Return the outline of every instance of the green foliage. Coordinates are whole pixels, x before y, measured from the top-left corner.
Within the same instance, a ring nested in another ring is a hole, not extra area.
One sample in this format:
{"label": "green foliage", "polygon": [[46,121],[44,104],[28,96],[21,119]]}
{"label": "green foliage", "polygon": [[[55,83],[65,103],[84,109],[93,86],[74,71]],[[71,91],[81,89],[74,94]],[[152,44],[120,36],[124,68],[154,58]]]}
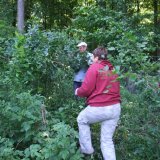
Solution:
{"label": "green foliage", "polygon": [[77,138],[77,132],[74,131],[70,126],[63,123],[64,122],[59,122],[54,120],[56,123],[57,124],[53,124],[53,120],[52,120],[52,124],[48,124],[49,127],[46,131],[40,132],[38,134],[35,138],[36,141],[31,145],[27,148],[25,149],[24,154],[25,158],[22,159],[26,160],[32,158],[41,160],[43,159],[47,159],[47,160],[51,159],[60,160],[69,160],[67,159],[74,160],[80,160],[82,159],[82,155],[81,155],[79,150],[77,150],[77,146],[76,142]]}
{"label": "green foliage", "polygon": [[15,28],[8,25],[5,21],[1,20],[0,21],[0,64],[1,68],[6,67],[6,65],[5,65],[8,60],[8,54],[6,54],[6,51],[8,47],[8,44],[10,40],[14,35]]}
{"label": "green foliage", "polygon": [[[71,26],[64,30],[43,31],[37,26],[29,27],[25,34],[14,33],[14,28],[8,26],[6,20],[0,21],[0,71],[1,75],[0,80],[0,104],[1,110],[0,117],[0,123],[1,127],[0,132],[0,159],[15,159],[30,160],[35,159],[40,160],[49,159],[63,160],[102,159],[99,145],[100,125],[96,124],[92,126],[92,134],[94,147],[96,152],[91,156],[83,156],[78,149],[78,139],[76,118],[84,106],[84,98],[76,101],[73,94],[72,84],[74,71],[71,67],[74,59],[69,56],[75,53],[77,42],[84,39],[89,45],[89,50],[95,49],[99,45],[103,45],[108,48],[109,52],[108,58],[111,60],[115,67],[115,73],[119,73],[119,79],[121,83],[122,105],[122,112],[121,119],[114,137],[117,155],[117,160],[140,160],[147,159],[152,160],[159,159],[160,150],[159,145],[159,134],[160,91],[158,87],[159,79],[159,75],[158,71],[160,67],[158,62],[151,61],[149,53],[154,51],[159,43],[159,34],[155,35],[152,29],[153,24],[147,24],[143,23],[146,16],[141,15],[137,16],[131,14],[133,10],[121,5],[118,10],[123,7],[123,12],[115,12],[113,8],[118,5],[125,2],[119,1],[108,2],[107,7],[112,5],[112,9],[90,5],[91,1],[88,1],[88,6],[82,6],[75,9],[75,17]],[[47,16],[46,27],[56,23],[53,25],[66,24],[69,22],[57,21],[58,17],[49,20]],[[39,18],[45,19],[39,15],[35,16],[33,11],[33,15],[27,14],[33,16],[28,23],[40,23]],[[34,7],[43,9],[46,2],[35,1]],[[130,17],[125,15],[125,9],[129,10]],[[47,15],[52,12],[48,11],[42,14]],[[68,2],[59,2],[59,4],[68,4]],[[83,0],[78,3],[84,4]],[[44,5],[37,7],[40,3]],[[77,2],[73,1],[72,6]],[[132,5],[133,2],[126,2]]]}
{"label": "green foliage", "polygon": [[[11,28],[12,25],[15,26],[14,24],[17,22],[15,22],[16,20],[16,2],[15,0],[9,1],[11,0],[1,0],[0,3],[0,14],[1,20],[5,21],[7,25],[9,25],[11,30],[12,26]],[[10,30],[6,31],[9,32],[10,32]]]}
{"label": "green foliage", "polygon": [[[65,57],[69,51],[67,37],[65,34],[57,32],[42,32],[36,27],[29,30],[29,32],[24,35],[16,33],[14,38],[8,41],[8,46],[4,48],[3,57],[6,53],[10,56],[4,68],[1,68],[1,74],[0,82],[1,88],[0,92],[1,120],[1,127],[0,134],[4,137],[8,137],[11,141],[10,145],[6,142],[5,147],[7,151],[2,154],[0,158],[6,157],[6,159],[11,157],[14,159],[15,157],[23,159],[52,159],[53,157],[58,160],[65,159],[75,159],[80,160],[82,156],[77,148],[77,133],[69,126],[59,122],[59,120],[52,119],[49,113],[47,115],[47,120],[49,120],[47,127],[41,121],[45,119],[45,115],[42,116],[41,106],[45,102],[49,106],[48,110],[55,110],[71,97],[72,97],[72,91],[70,84],[66,83],[71,77],[71,71],[65,60],[61,61],[60,57]],[[36,94],[45,95],[46,99],[42,96]],[[55,90],[60,90],[59,92],[55,92]],[[49,136],[45,135],[49,132]],[[71,90],[69,95],[69,90]],[[64,95],[62,99],[62,95]]]}
{"label": "green foliage", "polygon": [[[79,37],[79,39],[83,39],[90,43],[88,48],[93,49],[97,47],[97,45],[103,45],[108,48],[109,52],[111,56],[111,61],[116,65],[120,65],[126,73],[126,67],[128,70],[128,66],[133,70],[139,70],[148,61],[149,57],[149,53],[155,51],[158,44],[157,41],[155,44],[155,35],[151,27],[146,27],[145,25],[137,23],[136,27],[129,24],[133,22],[134,15],[129,18],[121,12],[116,12],[112,10],[98,7],[94,5],[92,6],[88,6],[76,8],[75,13],[76,17],[73,21],[72,26],[68,30],[69,33],[75,37]],[[140,21],[143,21],[144,17],[140,16]]]}
{"label": "green foliage", "polygon": [[[32,89],[32,93],[39,93],[44,95],[50,97],[50,101],[52,101],[52,96],[54,100],[59,99],[58,96],[59,93],[53,94],[52,91],[57,89],[64,93],[68,90],[63,90],[64,86],[68,87],[64,80],[70,78],[71,70],[67,64],[66,59],[69,47],[67,40],[68,36],[64,33],[56,32],[42,32],[36,26],[31,29],[24,35],[17,33],[15,38],[8,44],[7,54],[11,56],[8,65],[8,70],[6,74],[9,82],[10,80],[15,84],[11,87],[19,88],[23,88],[22,84],[25,84],[25,89]],[[63,84],[56,83],[57,81]],[[64,60],[61,59],[64,57]],[[65,94],[68,96],[68,93]]]}
{"label": "green foliage", "polygon": [[118,159],[132,159],[136,160],[145,159],[159,159],[159,153],[160,149],[158,144],[159,142],[159,134],[160,134],[158,129],[159,127],[159,105],[160,103],[158,99],[159,99],[159,91],[155,92],[155,90],[154,89],[151,93],[155,100],[149,103],[146,96],[145,89],[141,94],[135,95],[131,94],[123,89],[122,97],[123,96],[122,110],[122,114],[120,124],[116,133],[115,138],[117,145]]}
{"label": "green foliage", "polygon": [[[75,96],[73,99],[69,100],[67,104],[63,104],[63,106],[59,107],[58,110],[57,109],[54,113],[55,117],[68,124],[74,128],[78,129],[77,128],[77,122],[76,120],[79,113],[85,106],[84,105],[85,103],[83,98],[78,99],[80,100],[75,100]],[[72,114],[69,113],[72,112]],[[71,116],[68,116],[69,115]]]}
{"label": "green foliage", "polygon": [[76,72],[80,70],[82,68],[88,68],[87,58],[86,54],[87,56],[87,52],[82,53],[78,52],[70,54],[69,60],[67,60],[71,63],[68,65],[70,65],[72,69]]}
{"label": "green foliage", "polygon": [[63,28],[67,26],[71,23],[72,13],[72,9],[77,5],[77,1],[76,0],[68,1],[59,1],[61,0],[56,1],[48,0],[49,1],[36,0],[36,2],[32,1],[26,2],[27,18],[27,22],[30,24],[37,24],[41,25],[44,29],[61,28]]}
{"label": "green foliage", "polygon": [[2,99],[4,99],[0,101],[1,111],[0,115],[1,115],[2,120],[1,121],[1,125],[2,127],[0,131],[1,135],[9,137],[14,139],[14,143],[19,143],[19,141],[25,137],[25,141],[30,141],[32,136],[37,132],[37,130],[41,124],[42,117],[41,116],[40,108],[43,101],[42,97],[38,96],[39,95],[31,96],[30,93],[25,93],[16,94],[18,93],[12,91],[12,93],[10,92],[7,93],[9,94],[7,98],[1,96]]}
{"label": "green foliage", "polygon": [[8,38],[12,37],[15,30],[15,28],[10,26],[4,21],[0,20],[0,31],[1,29],[0,36],[2,38]]}
{"label": "green foliage", "polygon": [[19,160],[21,159],[17,156],[21,156],[23,154],[22,152],[17,150],[15,153],[13,143],[10,139],[9,141],[9,139],[0,137],[0,159],[10,159],[15,160]]}

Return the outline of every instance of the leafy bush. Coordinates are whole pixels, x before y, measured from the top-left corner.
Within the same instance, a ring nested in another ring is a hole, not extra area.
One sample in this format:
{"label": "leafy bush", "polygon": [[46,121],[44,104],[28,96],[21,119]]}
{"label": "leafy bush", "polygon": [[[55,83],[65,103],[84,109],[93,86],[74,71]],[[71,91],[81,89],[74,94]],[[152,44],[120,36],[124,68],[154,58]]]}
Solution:
{"label": "leafy bush", "polygon": [[17,150],[15,152],[13,142],[9,139],[0,137],[0,159],[9,159],[16,160],[20,160],[19,156],[23,155],[23,154],[22,152]]}
{"label": "leafy bush", "polygon": [[140,92],[138,95],[134,95],[125,90],[124,89],[122,95],[123,100],[122,107],[122,112],[120,124],[116,133],[115,138],[117,146],[117,150],[119,159],[132,159],[136,160],[145,159],[158,159],[159,157],[159,137],[160,133],[158,129],[160,127],[159,124],[159,106],[160,102],[158,98],[160,92],[158,90],[157,92],[153,91],[152,92],[155,96],[155,100],[150,103],[146,101],[147,97],[144,96],[146,91],[142,91],[141,95]]}
{"label": "leafy bush", "polygon": [[[76,144],[77,138],[77,132],[74,131],[70,126],[63,123],[64,122],[59,122],[54,119],[53,121],[53,118],[50,125],[49,123],[49,127],[46,131],[40,132],[38,134],[34,139],[34,144],[32,144],[27,148],[26,148],[24,152],[25,156],[26,157],[22,159],[25,160],[32,158],[41,160],[46,159],[65,160],[69,160],[67,159],[74,160],[81,160],[83,156],[77,148],[77,142]],[[56,122],[56,124],[53,124],[53,122]]]}
{"label": "leafy bush", "polygon": [[3,137],[7,137],[12,138],[14,143],[16,144],[20,143],[24,138],[26,142],[31,140],[39,128],[40,125],[42,120],[41,113],[41,106],[43,102],[43,101],[42,97],[38,96],[39,95],[32,96],[28,93],[24,92],[24,93],[17,94],[15,91],[13,94],[9,95],[8,99],[0,101],[1,111],[0,116],[1,114],[1,126],[0,133]]}

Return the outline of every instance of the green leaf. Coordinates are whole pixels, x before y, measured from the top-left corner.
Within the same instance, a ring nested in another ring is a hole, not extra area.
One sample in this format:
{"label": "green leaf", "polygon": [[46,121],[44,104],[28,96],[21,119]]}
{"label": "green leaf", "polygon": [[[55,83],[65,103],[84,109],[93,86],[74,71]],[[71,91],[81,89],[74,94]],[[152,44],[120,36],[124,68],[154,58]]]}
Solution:
{"label": "green leaf", "polygon": [[110,51],[114,51],[116,49],[113,47],[109,47],[108,50]]}

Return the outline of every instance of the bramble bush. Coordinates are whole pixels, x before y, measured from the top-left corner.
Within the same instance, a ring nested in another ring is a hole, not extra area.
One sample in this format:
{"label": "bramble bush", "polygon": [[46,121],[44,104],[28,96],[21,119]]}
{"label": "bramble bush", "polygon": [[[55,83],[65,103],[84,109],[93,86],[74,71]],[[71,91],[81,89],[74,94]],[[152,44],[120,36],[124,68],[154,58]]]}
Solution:
{"label": "bramble bush", "polygon": [[[75,159],[80,160],[83,156],[79,151],[77,145],[78,140],[76,131],[68,125],[52,117],[51,113],[54,111],[66,101],[66,97],[69,97],[68,91],[69,87],[65,80],[69,79],[70,69],[64,63],[59,61],[61,55],[62,57],[64,51],[65,45],[61,46],[57,43],[65,42],[64,34],[57,32],[43,32],[35,27],[31,29],[24,35],[17,33],[10,40],[6,39],[5,43],[9,45],[3,46],[4,52],[1,52],[2,57],[7,57],[6,63],[2,63],[1,71],[0,84],[1,88],[0,92],[1,120],[1,128],[0,132],[2,139],[1,150],[5,150],[0,154],[0,159],[54,159],[60,160],[63,159]],[[44,108],[45,113],[42,114],[42,107],[45,103],[48,112]],[[61,92],[55,93],[55,90],[59,90],[63,88]],[[60,101],[60,97],[66,93],[66,95]],[[58,84],[61,80],[63,85]],[[45,125],[42,123],[45,119]],[[4,62],[2,58],[0,62]],[[66,85],[66,90],[63,89]],[[61,54],[60,51],[63,51]]]}

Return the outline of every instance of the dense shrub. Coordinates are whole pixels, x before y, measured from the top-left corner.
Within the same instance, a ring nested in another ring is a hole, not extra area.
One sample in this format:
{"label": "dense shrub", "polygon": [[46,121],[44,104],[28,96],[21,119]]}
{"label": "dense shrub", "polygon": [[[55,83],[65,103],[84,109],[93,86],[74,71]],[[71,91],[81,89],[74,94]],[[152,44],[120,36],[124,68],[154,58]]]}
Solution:
{"label": "dense shrub", "polygon": [[116,133],[115,137],[115,141],[117,145],[117,150],[119,159],[127,159],[139,160],[142,159],[159,159],[159,150],[160,152],[159,143],[159,137],[160,133],[158,128],[160,123],[159,118],[159,106],[160,102],[159,100],[160,92],[155,88],[152,92],[149,88],[148,90],[154,99],[147,101],[148,97],[148,92],[146,95],[146,90],[145,90],[138,94],[132,94],[125,90],[123,90],[122,96],[123,100],[122,107],[122,112],[120,124]]}
{"label": "dense shrub", "polygon": [[[158,87],[159,77],[157,70],[159,69],[159,64],[150,60],[149,52],[155,49],[155,44],[152,43],[154,36],[151,32],[146,34],[144,27],[137,29],[131,27],[123,14],[103,9],[96,7],[86,8],[81,7],[75,12],[80,15],[75,18],[72,26],[66,30],[60,31],[42,31],[36,26],[32,27],[24,34],[9,32],[7,37],[4,38],[4,34],[0,33],[0,71],[1,75],[0,80],[0,108],[1,106],[0,121],[1,126],[0,133],[0,159],[21,159],[26,160],[35,159],[40,160],[44,159],[67,160],[93,159],[98,160],[102,159],[99,142],[99,124],[92,125],[92,134],[94,147],[96,151],[93,156],[84,157],[79,151],[76,116],[84,107],[84,99],[80,99],[79,101],[75,101],[73,93],[72,84],[73,71],[70,65],[70,53],[76,52],[76,45],[79,40],[86,40],[89,45],[90,50],[94,49],[98,44],[102,44],[108,48],[110,53],[108,57],[115,66],[115,71],[120,75],[122,99],[122,115],[116,132],[114,138],[116,144],[117,160],[145,160],[147,159],[152,160],[159,159],[159,140],[160,136],[159,129],[160,120],[159,116],[160,96],[160,91]],[[1,21],[0,26],[4,26]]]}

